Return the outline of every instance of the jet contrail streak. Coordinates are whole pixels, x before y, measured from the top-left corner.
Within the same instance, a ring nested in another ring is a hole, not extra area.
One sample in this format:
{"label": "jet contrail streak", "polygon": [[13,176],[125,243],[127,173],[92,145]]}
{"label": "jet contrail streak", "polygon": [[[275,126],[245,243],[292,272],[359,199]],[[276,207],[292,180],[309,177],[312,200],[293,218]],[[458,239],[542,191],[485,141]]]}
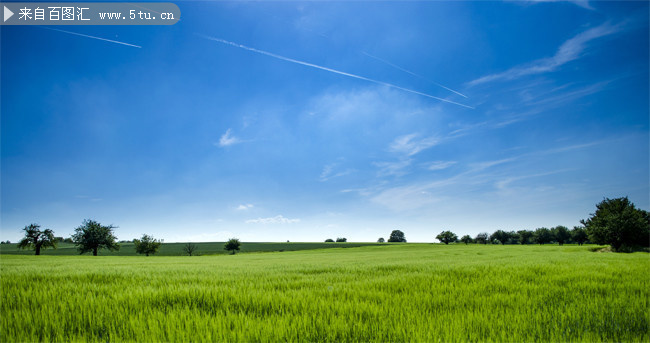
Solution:
{"label": "jet contrail streak", "polygon": [[282,56],[261,50],[256,49],[222,39],[199,34],[196,34],[203,38],[240,48],[286,61],[335,73],[341,75],[363,80],[396,89],[431,98],[441,101],[453,104],[470,109],[474,109],[473,107],[452,101],[427,94],[398,86],[388,83],[345,72],[340,71],[306,62],[301,61]]}
{"label": "jet contrail streak", "polygon": [[456,94],[464,97],[467,98],[467,96],[461,93],[436,82],[428,79],[422,76],[403,68],[388,61],[375,56],[374,56],[362,51],[363,54],[374,59],[384,63],[402,71],[425,80],[445,89]]}
{"label": "jet contrail streak", "polygon": [[41,28],[70,34],[100,40],[118,44],[134,47],[139,48],[141,48],[141,46],[131,44],[113,40],[98,37],[67,31],[53,28],[45,27],[41,27]]}

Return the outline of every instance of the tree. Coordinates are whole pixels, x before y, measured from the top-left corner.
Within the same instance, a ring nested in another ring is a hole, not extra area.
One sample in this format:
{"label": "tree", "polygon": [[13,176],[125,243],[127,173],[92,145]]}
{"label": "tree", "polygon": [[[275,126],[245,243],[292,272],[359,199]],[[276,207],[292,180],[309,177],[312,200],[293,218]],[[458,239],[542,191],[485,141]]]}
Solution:
{"label": "tree", "polygon": [[519,240],[519,236],[517,232],[513,231],[509,231],[511,232],[506,232],[508,238],[506,244],[518,244]]}
{"label": "tree", "polygon": [[325,242],[334,242],[334,240],[332,239],[326,239]]}
{"label": "tree", "polygon": [[581,220],[581,224],[584,225],[590,241],[597,244],[609,244],[616,251],[620,251],[622,247],[632,247],[639,246],[646,247],[650,246],[650,214],[646,211],[636,208],[634,204],[626,197],[611,199],[606,198],[601,202],[596,205],[597,209],[588,220]]}
{"label": "tree", "polygon": [[347,238],[343,238],[339,237],[336,239],[336,242],[347,242]]}
{"label": "tree", "polygon": [[482,232],[477,235],[475,239],[476,242],[482,244],[487,244],[489,236],[488,233],[484,232]]}
{"label": "tree", "polygon": [[532,239],[534,234],[533,231],[527,230],[521,230],[517,232],[519,240],[519,243],[523,245],[526,244],[530,244],[531,240]]}
{"label": "tree", "polygon": [[509,237],[509,234],[506,232],[502,230],[497,230],[490,236],[490,240],[493,241],[495,240],[499,242],[499,243],[503,245],[504,244],[508,241]]}
{"label": "tree", "polygon": [[113,229],[117,227],[112,225],[104,226],[93,220],[87,219],[83,221],[82,225],[76,228],[75,232],[72,236],[74,242],[78,247],[80,254],[91,252],[96,257],[99,249],[106,249],[115,251],[119,250],[120,245],[116,243],[117,239],[113,233]]}
{"label": "tree", "polygon": [[228,251],[231,251],[233,255],[234,255],[236,251],[240,250],[240,248],[241,242],[236,238],[232,238],[224,245],[224,249]]}
{"label": "tree", "polygon": [[575,226],[571,232],[571,236],[574,241],[580,245],[587,241],[588,237],[586,230],[583,227]]}
{"label": "tree", "polygon": [[185,243],[187,244],[183,247],[183,251],[190,256],[192,256],[195,251],[196,251],[198,247],[196,244],[192,243]]}
{"label": "tree", "polygon": [[447,245],[451,242],[455,242],[458,238],[457,235],[450,231],[444,231],[439,234],[435,238],[446,245]]}
{"label": "tree", "polygon": [[468,244],[473,242],[472,237],[468,235],[464,235],[460,240],[467,245]]}
{"label": "tree", "polygon": [[561,247],[567,240],[569,240],[571,237],[570,233],[567,227],[560,225],[551,229],[551,232],[554,238],[558,243]]}
{"label": "tree", "polygon": [[384,243],[385,241],[386,240],[382,237],[381,237],[376,241],[379,243]]}
{"label": "tree", "polygon": [[543,227],[535,230],[533,237],[534,241],[539,244],[542,245],[546,243],[550,243],[553,239],[551,231],[547,228]]}
{"label": "tree", "polygon": [[52,247],[56,249],[57,242],[52,230],[48,229],[41,231],[40,229],[40,225],[36,224],[31,224],[22,228],[25,232],[25,236],[18,244],[18,248],[24,249],[26,248],[35,249],[35,255],[40,255],[41,249],[45,249],[48,247]]}
{"label": "tree", "polygon": [[390,235],[388,242],[407,242],[405,238],[405,236],[403,232],[399,230],[393,230]]}
{"label": "tree", "polygon": [[141,254],[145,254],[147,257],[150,254],[155,254],[158,250],[162,244],[162,240],[157,240],[152,236],[144,234],[141,239],[134,239],[136,253]]}

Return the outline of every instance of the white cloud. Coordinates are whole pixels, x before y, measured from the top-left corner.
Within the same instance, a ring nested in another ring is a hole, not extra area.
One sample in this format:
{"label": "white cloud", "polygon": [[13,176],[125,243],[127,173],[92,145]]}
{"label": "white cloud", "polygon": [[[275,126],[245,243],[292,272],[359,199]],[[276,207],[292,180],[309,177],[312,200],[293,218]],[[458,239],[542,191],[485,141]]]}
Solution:
{"label": "white cloud", "polygon": [[428,137],[420,139],[416,139],[419,134],[413,133],[396,138],[390,146],[389,151],[394,152],[401,153],[407,156],[411,156],[416,154],[423,150],[427,149],[439,143],[439,139],[434,137]]}
{"label": "white cloud", "polygon": [[347,169],[343,171],[337,172],[335,170],[338,165],[338,163],[333,163],[324,166],[318,181],[324,182],[330,180],[330,179],[339,177],[347,175],[352,173],[356,171],[357,170],[351,169]]}
{"label": "white cloud", "polygon": [[430,162],[427,167],[428,170],[440,170],[448,168],[457,163],[456,161],[433,161],[435,162]]}
{"label": "white cloud", "polygon": [[245,221],[245,223],[250,224],[287,224],[296,223],[300,222],[300,219],[293,219],[287,218],[281,215],[276,215],[278,216],[265,218],[250,219]]}
{"label": "white cloud", "polygon": [[246,210],[250,209],[254,207],[254,205],[250,204],[241,204],[235,209],[240,210]]}
{"label": "white cloud", "polygon": [[217,146],[224,147],[236,144],[241,142],[241,140],[231,135],[231,129],[229,128],[221,137]]}
{"label": "white cloud", "polygon": [[583,52],[586,48],[587,43],[595,39],[615,33],[621,30],[621,25],[612,25],[607,22],[601,25],[582,32],[563,43],[558,49],[553,57],[539,59],[530,63],[514,67],[504,72],[481,77],[468,83],[469,87],[484,83],[500,80],[510,80],[519,78],[527,75],[531,75],[554,71],[564,64],[582,57]]}
{"label": "white cloud", "polygon": [[[569,0],[567,1],[583,8],[591,10],[595,9],[590,5],[589,0]],[[528,2],[536,3],[547,2],[563,2],[566,0],[529,0]]]}
{"label": "white cloud", "polygon": [[386,176],[393,175],[400,176],[408,173],[404,170],[409,167],[412,161],[411,159],[404,159],[394,162],[376,162],[373,164],[380,168],[379,173],[378,171],[378,176]]}

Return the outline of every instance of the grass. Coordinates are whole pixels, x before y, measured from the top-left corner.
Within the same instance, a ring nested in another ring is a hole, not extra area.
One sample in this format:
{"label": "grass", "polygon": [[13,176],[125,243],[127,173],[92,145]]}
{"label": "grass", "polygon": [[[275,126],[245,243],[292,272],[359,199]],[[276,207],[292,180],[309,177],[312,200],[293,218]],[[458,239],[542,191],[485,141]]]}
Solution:
{"label": "grass", "polygon": [[[240,252],[275,252],[306,250],[332,248],[347,248],[374,245],[378,245],[379,243],[295,243],[288,242],[273,243],[243,242],[241,246]],[[225,242],[200,242],[196,243],[197,249],[192,255],[204,255],[229,254],[224,248]],[[41,251],[41,255],[79,255],[77,248],[74,244],[66,243],[59,243],[56,249],[49,248]],[[183,256],[187,254],[182,250],[186,243],[163,243],[156,255],[159,256]],[[120,243],[120,249],[117,251],[99,250],[98,255],[103,256],[138,256],[133,243]],[[0,245],[0,255],[34,255],[34,250],[26,249],[19,249],[16,243]]]}
{"label": "grass", "polygon": [[649,341],[650,260],[647,253],[607,254],[589,252],[589,247],[399,244],[345,249],[328,249],[273,253],[189,257],[93,256],[1,256],[0,341],[272,341],[392,341],[444,342],[473,341],[525,342],[532,341]]}

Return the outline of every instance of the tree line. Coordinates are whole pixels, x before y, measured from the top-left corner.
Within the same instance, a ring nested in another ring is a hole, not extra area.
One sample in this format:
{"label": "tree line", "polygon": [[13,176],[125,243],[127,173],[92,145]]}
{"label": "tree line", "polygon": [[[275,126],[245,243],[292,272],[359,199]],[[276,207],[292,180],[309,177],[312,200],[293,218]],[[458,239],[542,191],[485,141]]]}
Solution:
{"label": "tree line", "polygon": [[[31,224],[24,227],[25,236],[18,242],[18,248],[25,249],[33,249],[36,255],[40,255],[42,249],[52,248],[56,249],[58,243],[63,242],[76,244],[79,254],[92,253],[94,257],[98,255],[99,250],[106,249],[110,251],[116,251],[121,249],[113,230],[118,227],[111,225],[103,225],[96,221],[88,219],[83,221],[82,225],[76,228],[74,234],[69,238],[55,237],[54,232],[50,229],[40,230],[41,226],[37,224]],[[132,240],[135,247],[136,253],[148,256],[157,253],[163,242],[163,239],[156,239],[152,236],[144,233],[141,238]],[[241,243],[237,238],[231,238],[224,246],[225,250],[229,251],[233,254],[240,249]],[[193,243],[187,243],[183,248],[184,252],[191,256],[196,253],[197,245]],[[11,243],[8,241],[3,244]]]}
{"label": "tree line", "polygon": [[[610,245],[613,251],[632,251],[650,246],[650,212],[639,209],[626,197],[612,199],[606,198],[596,205],[596,212],[591,214],[590,218],[580,220],[581,226],[574,226],[571,230],[565,226],[560,225],[552,228],[541,227],[534,230],[524,230],[512,231],[498,230],[492,233],[482,232],[473,237],[465,235],[460,238],[452,231],[446,230],[439,233],[435,238],[445,244],[461,242],[465,244],[499,244],[503,245],[510,244],[545,244],[556,243],[560,245],[569,244],[576,244],[581,245],[588,243],[603,245]],[[406,242],[403,231],[395,230],[387,242]],[[385,238],[379,238],[378,242],[383,243]]]}
{"label": "tree line", "polygon": [[[467,244],[540,244],[557,243],[561,245],[568,243],[576,243],[580,245],[589,242],[602,245],[610,245],[613,251],[632,251],[639,248],[646,248],[650,246],[650,214],[646,210],[637,209],[627,197],[612,199],[605,199],[596,205],[596,210],[589,219],[579,221],[583,226],[576,226],[571,230],[561,225],[550,228],[541,227],[534,230],[505,231],[500,229],[490,234],[483,232],[473,237],[465,235],[460,238],[453,232],[446,230],[437,235],[436,239],[445,244],[460,242]],[[59,242],[69,242],[75,244],[80,254],[91,253],[96,257],[101,249],[113,251],[119,250],[120,246],[112,230],[117,226],[103,225],[96,221],[87,219],[75,231],[71,238],[56,237],[51,229],[41,230],[39,224],[31,224],[24,227],[25,236],[18,244],[18,248],[35,250],[35,255],[40,255],[41,249],[55,248]],[[133,240],[137,254],[148,255],[157,253],[163,241],[145,233],[141,238]],[[238,239],[233,238],[224,244],[224,249],[234,254],[240,249],[241,243]],[[404,232],[393,229],[387,242],[407,242]],[[198,247],[192,243],[187,243],[183,250],[192,257]],[[347,238],[339,237],[336,242],[346,242]],[[386,241],[381,236],[376,242],[382,243]],[[332,238],[324,242],[334,242]]]}

